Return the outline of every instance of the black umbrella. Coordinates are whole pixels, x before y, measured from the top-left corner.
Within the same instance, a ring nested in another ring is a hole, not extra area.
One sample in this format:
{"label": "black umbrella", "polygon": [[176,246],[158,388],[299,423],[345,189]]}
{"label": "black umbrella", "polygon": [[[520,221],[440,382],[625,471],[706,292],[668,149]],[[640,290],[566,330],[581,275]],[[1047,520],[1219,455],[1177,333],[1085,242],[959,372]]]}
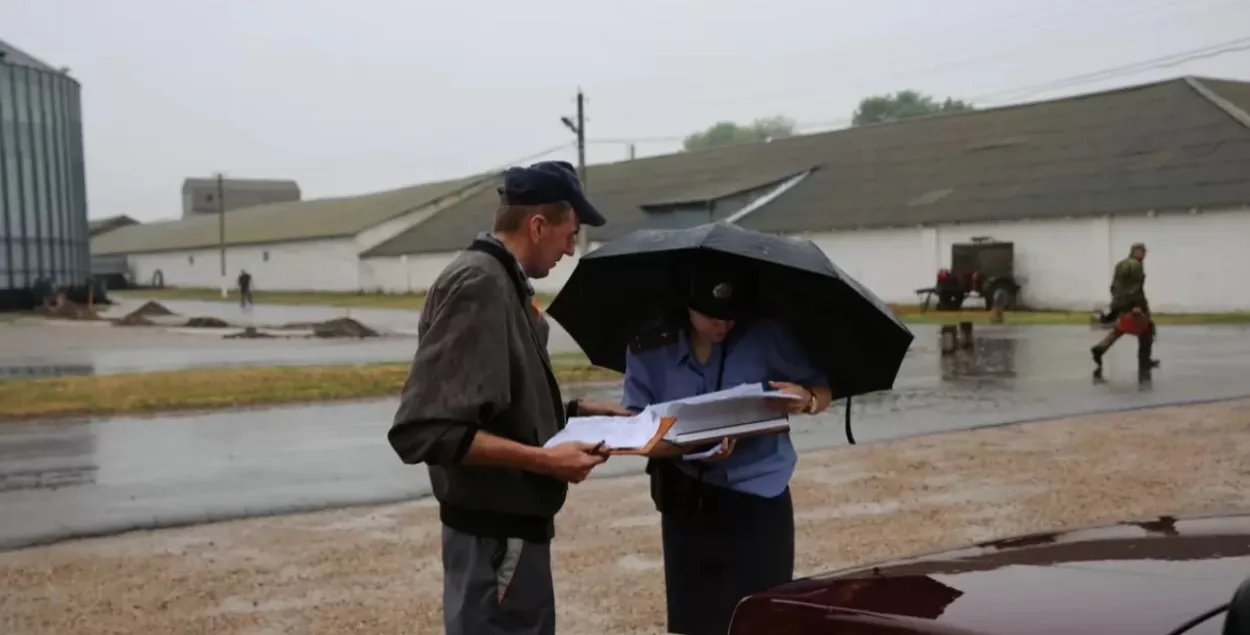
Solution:
{"label": "black umbrella", "polygon": [[698,251],[713,251],[739,259],[755,274],[756,306],[788,326],[815,366],[824,372],[837,399],[891,388],[913,336],[881,300],[838,268],[811,241],[761,234],[723,222],[676,230],[642,230],[613,241],[584,256],[548,311],[574,338],[594,364],[624,372],[626,346],[640,324],[660,306],[672,302],[690,261]]}

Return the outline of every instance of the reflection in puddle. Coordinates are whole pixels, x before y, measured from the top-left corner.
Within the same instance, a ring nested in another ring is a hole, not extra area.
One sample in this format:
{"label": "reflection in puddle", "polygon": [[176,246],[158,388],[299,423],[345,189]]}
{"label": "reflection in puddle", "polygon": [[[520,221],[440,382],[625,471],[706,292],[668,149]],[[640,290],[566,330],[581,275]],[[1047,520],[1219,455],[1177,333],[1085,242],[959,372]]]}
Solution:
{"label": "reflection in puddle", "polygon": [[939,356],[942,380],[952,380],[964,377],[983,377],[1012,378],[1016,377],[1016,359],[1017,340],[1012,338],[974,338],[970,348],[959,347],[948,356]]}
{"label": "reflection in puddle", "polygon": [[66,467],[51,469],[0,473],[0,492],[33,489],[54,489],[77,485],[94,484],[98,468],[94,466]]}
{"label": "reflection in puddle", "polygon": [[10,365],[0,365],[0,380],[15,379],[31,379],[70,376],[89,376],[95,373],[94,365],[85,364],[35,364],[27,365],[14,364]]}
{"label": "reflection in puddle", "polygon": [[90,425],[64,423],[51,428],[17,426],[0,437],[0,492],[36,489],[55,489],[72,486],[92,484],[96,482],[98,471],[97,451],[98,439]]}

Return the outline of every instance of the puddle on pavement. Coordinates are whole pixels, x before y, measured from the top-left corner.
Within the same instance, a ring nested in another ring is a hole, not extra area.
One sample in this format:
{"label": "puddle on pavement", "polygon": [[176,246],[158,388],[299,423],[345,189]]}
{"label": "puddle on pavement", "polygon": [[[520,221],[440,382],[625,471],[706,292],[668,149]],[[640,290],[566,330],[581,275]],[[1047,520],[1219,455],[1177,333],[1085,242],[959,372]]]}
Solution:
{"label": "puddle on pavement", "polygon": [[98,440],[87,426],[66,424],[59,435],[22,434],[23,430],[38,430],[37,426],[22,426],[8,432],[14,436],[1,439],[0,448],[0,492],[37,489],[52,490],[71,486],[88,485],[96,482],[99,469],[95,458]]}
{"label": "puddle on pavement", "polygon": [[96,479],[98,468],[92,466],[88,467],[67,468],[0,473],[0,492],[35,489],[52,490],[64,487],[93,484]]}
{"label": "puddle on pavement", "polygon": [[16,363],[0,365],[0,381],[14,379],[33,379],[72,376],[87,376],[95,374],[95,369],[93,365],[83,364],[24,364]]}
{"label": "puddle on pavement", "polygon": [[974,337],[971,341],[956,348],[948,354],[938,357],[943,381],[951,381],[966,378],[1013,378],[1017,376],[1016,368],[1017,340],[1013,338],[998,338]]}

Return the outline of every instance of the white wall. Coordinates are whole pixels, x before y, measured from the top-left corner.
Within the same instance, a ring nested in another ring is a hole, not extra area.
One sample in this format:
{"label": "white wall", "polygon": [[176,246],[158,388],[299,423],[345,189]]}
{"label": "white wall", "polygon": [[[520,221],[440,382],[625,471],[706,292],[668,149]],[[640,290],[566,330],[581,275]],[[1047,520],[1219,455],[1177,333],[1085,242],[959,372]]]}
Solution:
{"label": "white wall", "polygon": [[[258,290],[304,290],[355,291],[362,288],[356,248],[352,238],[227,247],[226,258],[228,284],[232,287],[241,269],[246,269],[253,277],[254,288]],[[129,255],[128,259],[137,283],[149,284],[156,270],[163,272],[166,286],[217,288],[221,283],[219,249],[197,249],[197,250]]]}
{"label": "white wall", "polygon": [[1234,211],[1113,218],[1109,231],[1111,250],[1104,270],[1106,279],[1114,262],[1127,255],[1129,247],[1133,242],[1144,242],[1148,250],[1146,291],[1152,310],[1161,312],[1250,310],[1250,208]]}
{"label": "white wall", "polygon": [[[380,291],[393,293],[426,291],[444,268],[448,265],[458,252],[437,253],[409,255],[405,258],[395,257],[382,257],[363,259],[361,265],[361,276],[363,288],[370,291]],[[536,292],[554,295],[563,287],[576,266],[580,253],[572,257],[564,257],[546,278],[531,280]],[[591,243],[591,249],[597,247],[599,243]]]}
{"label": "white wall", "polygon": [[[1031,307],[1087,310],[1106,304],[1112,266],[1127,254],[1132,242],[1145,242],[1149,248],[1147,293],[1155,310],[1165,312],[1250,310],[1250,248],[1250,210],[1240,210],[1055,220],[967,224],[827,233],[809,236],[843,269],[890,303],[915,304],[915,289],[932,285],[938,268],[949,267],[951,245],[980,235],[1015,242],[1016,273],[1023,286],[1022,301]],[[232,281],[242,267],[253,273],[258,289],[409,292],[425,290],[456,254],[442,253],[358,260],[356,245],[351,239],[230,248],[227,253],[228,275]],[[163,270],[167,285],[213,287],[220,284],[217,250],[208,249],[164,254],[142,254],[129,257],[140,282],[147,283],[156,268]],[[539,293],[557,293],[577,265],[577,256],[565,258],[546,278],[533,281]]]}
{"label": "white wall", "polygon": [[1147,260],[1147,294],[1156,312],[1250,310],[1250,283],[1243,280],[1250,272],[1250,251],[1244,246],[1250,235],[1250,209],[1233,211],[1104,217],[1099,218],[945,225],[940,227],[836,232],[810,236],[843,270],[866,285],[888,303],[915,304],[915,289],[933,285],[937,269],[950,266],[951,245],[979,235],[1014,242],[1016,274],[1022,285],[1022,301],[1031,307],[1084,310],[1107,304],[1113,264],[1126,256],[1132,243],[1145,242],[1149,252]]}

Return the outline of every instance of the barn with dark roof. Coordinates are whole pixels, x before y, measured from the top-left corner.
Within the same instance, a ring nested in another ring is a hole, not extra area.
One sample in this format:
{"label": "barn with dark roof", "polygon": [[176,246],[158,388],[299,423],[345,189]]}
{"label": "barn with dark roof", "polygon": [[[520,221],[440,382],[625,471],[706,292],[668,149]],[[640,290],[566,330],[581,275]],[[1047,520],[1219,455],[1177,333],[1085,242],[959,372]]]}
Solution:
{"label": "barn with dark roof", "polygon": [[[982,236],[1013,242],[1022,303],[1041,308],[1087,309],[1106,302],[1111,268],[1138,241],[1149,245],[1150,298],[1157,311],[1250,310],[1250,288],[1239,280],[1250,267],[1250,121],[1250,83],[1187,77],[1097,93],[1022,105],[910,119],[772,141],[590,166],[588,192],[610,222],[590,232],[591,241],[603,242],[637,229],[686,226],[724,219],[761,232],[808,236],[824,249],[835,263],[892,303],[915,303],[917,288],[932,285],[937,269],[950,266],[951,245]],[[427,285],[457,250],[490,225],[497,200],[492,188],[486,188],[363,253],[380,289]],[[554,293],[576,265],[568,258],[536,288]]]}

